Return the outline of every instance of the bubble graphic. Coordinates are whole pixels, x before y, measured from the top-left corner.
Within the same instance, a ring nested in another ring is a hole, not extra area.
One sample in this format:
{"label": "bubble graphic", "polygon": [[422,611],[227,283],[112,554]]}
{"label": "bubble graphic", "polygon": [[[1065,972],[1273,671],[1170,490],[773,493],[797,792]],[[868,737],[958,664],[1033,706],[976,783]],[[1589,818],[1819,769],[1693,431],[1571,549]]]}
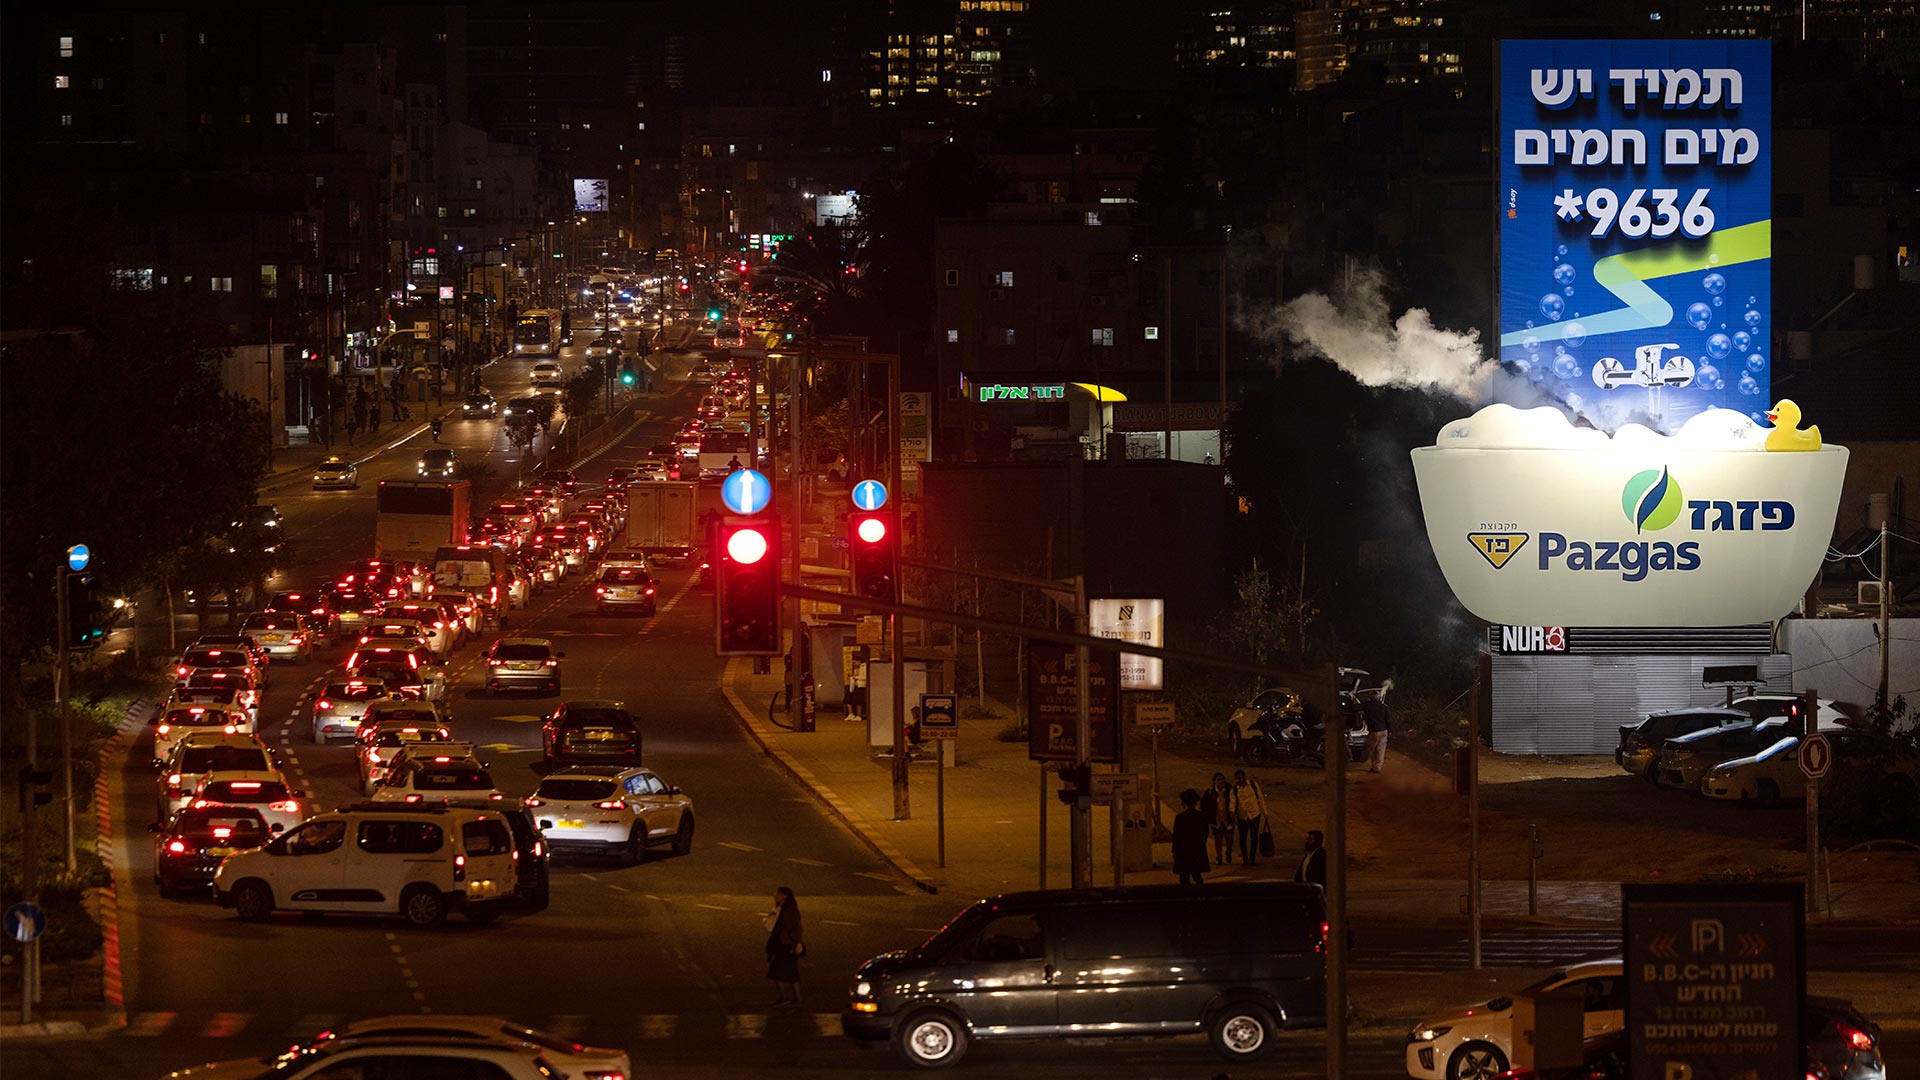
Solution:
{"label": "bubble graphic", "polygon": [[1518,375],[1529,375],[1535,366],[1535,361],[1528,357],[1517,357],[1508,363],[1513,372]]}
{"label": "bubble graphic", "polygon": [[1725,389],[1723,379],[1718,369],[1710,364],[1702,364],[1696,368],[1694,383],[1704,389],[1713,390]]}
{"label": "bubble graphic", "polygon": [[1525,323],[1525,327],[1529,329],[1534,329],[1535,323],[1532,319],[1528,319]]}
{"label": "bubble graphic", "polygon": [[1576,278],[1576,271],[1570,264],[1560,263],[1553,268],[1552,275],[1554,281],[1561,286],[1571,285]]}
{"label": "bubble graphic", "polygon": [[1708,256],[1708,261],[1710,265],[1717,265],[1720,260],[1719,255],[1715,254]]}
{"label": "bubble graphic", "polygon": [[1724,292],[1726,285],[1726,279],[1722,274],[1715,272],[1707,274],[1702,280],[1702,286],[1709,294],[1717,296]]}
{"label": "bubble graphic", "polygon": [[1541,344],[1540,339],[1535,335],[1529,333],[1523,339],[1521,344],[1526,351],[1530,354],[1538,352]]}
{"label": "bubble graphic", "polygon": [[1712,319],[1712,310],[1707,304],[1695,302],[1686,309],[1685,316],[1689,323],[1697,330],[1706,330]]}
{"label": "bubble graphic", "polygon": [[1559,321],[1565,309],[1565,301],[1557,294],[1549,293],[1542,296],[1539,303],[1540,312],[1550,320]]}
{"label": "bubble graphic", "polygon": [[1561,338],[1569,348],[1577,348],[1584,344],[1587,338],[1587,330],[1581,322],[1576,321],[1566,323],[1561,333]]}
{"label": "bubble graphic", "polygon": [[1723,306],[1724,302],[1724,298],[1716,295],[1711,298],[1712,305],[1717,308]]}
{"label": "bubble graphic", "polygon": [[1706,341],[1705,346],[1707,353],[1715,359],[1724,359],[1732,353],[1732,341],[1725,333],[1716,333],[1709,336]]}
{"label": "bubble graphic", "polygon": [[1766,368],[1766,360],[1763,354],[1755,352],[1748,355],[1745,362],[1748,371],[1757,374]]}
{"label": "bubble graphic", "polygon": [[1750,418],[1759,423],[1767,423],[1766,415],[1765,411],[1752,411],[1748,414]]}
{"label": "bubble graphic", "polygon": [[1757,380],[1750,374],[1742,374],[1736,385],[1736,389],[1741,395],[1756,396],[1761,393],[1761,387]]}
{"label": "bubble graphic", "polygon": [[1746,301],[1746,305],[1751,308],[1757,305],[1757,297],[1753,296],[1749,296]]}
{"label": "bubble graphic", "polygon": [[1744,314],[1743,319],[1750,330],[1757,330],[1762,320],[1761,313],[1753,309],[1749,309]]}
{"label": "bubble graphic", "polygon": [[1568,246],[1563,244],[1562,245],[1558,245],[1556,253],[1557,255],[1564,256],[1568,253]]}
{"label": "bubble graphic", "polygon": [[1737,331],[1732,336],[1732,341],[1735,351],[1742,352],[1748,351],[1751,344],[1751,336],[1744,331]]}
{"label": "bubble graphic", "polygon": [[1553,373],[1562,380],[1571,380],[1580,378],[1584,374],[1585,368],[1574,355],[1562,351],[1554,359],[1552,365]]}
{"label": "bubble graphic", "polygon": [[1573,287],[1567,286],[1562,291],[1564,296],[1570,297],[1573,296],[1575,291]]}

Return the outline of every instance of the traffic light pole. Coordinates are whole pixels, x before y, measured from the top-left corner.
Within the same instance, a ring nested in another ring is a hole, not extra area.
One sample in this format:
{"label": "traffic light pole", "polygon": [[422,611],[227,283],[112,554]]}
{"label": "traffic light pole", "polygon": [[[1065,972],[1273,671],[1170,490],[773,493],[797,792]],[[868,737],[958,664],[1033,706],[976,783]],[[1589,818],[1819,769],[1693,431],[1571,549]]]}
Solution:
{"label": "traffic light pole", "polygon": [[72,756],[72,729],[69,704],[70,698],[71,663],[69,645],[73,614],[69,604],[68,579],[72,572],[62,566],[58,576],[58,647],[56,668],[57,700],[61,731],[61,743],[65,798],[64,821],[67,871],[70,876],[77,871],[74,796],[74,774]]}
{"label": "traffic light pole", "polygon": [[[1077,710],[1076,715],[1074,764],[1078,775],[1086,776],[1091,757],[1090,648],[1083,642],[1076,645],[1075,658]],[[1087,799],[1076,799],[1073,805],[1070,833],[1071,857],[1071,884],[1076,890],[1092,887],[1091,806]],[[1078,575],[1074,578],[1075,629],[1078,635],[1086,637],[1090,629],[1084,576]]]}

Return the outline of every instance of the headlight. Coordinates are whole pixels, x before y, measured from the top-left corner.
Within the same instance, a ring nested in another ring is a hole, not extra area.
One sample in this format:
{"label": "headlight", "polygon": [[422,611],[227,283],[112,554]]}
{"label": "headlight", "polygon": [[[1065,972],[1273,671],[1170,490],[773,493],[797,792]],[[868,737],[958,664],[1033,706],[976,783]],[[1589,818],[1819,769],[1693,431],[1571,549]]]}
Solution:
{"label": "headlight", "polygon": [[1449,1025],[1414,1029],[1410,1036],[1410,1041],[1419,1042],[1430,1042],[1447,1033],[1451,1030]]}
{"label": "headlight", "polygon": [[853,992],[855,997],[870,997],[872,994],[872,986],[870,982],[865,980],[860,980],[854,985]]}

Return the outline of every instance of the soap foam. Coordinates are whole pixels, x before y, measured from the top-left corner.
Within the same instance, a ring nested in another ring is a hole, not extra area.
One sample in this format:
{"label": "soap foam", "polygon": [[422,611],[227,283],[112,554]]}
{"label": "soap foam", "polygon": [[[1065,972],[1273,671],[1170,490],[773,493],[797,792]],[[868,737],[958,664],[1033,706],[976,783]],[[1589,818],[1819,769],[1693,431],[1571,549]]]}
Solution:
{"label": "soap foam", "polygon": [[1647,450],[1668,447],[1707,451],[1762,451],[1768,431],[1741,412],[1712,407],[1689,418],[1673,436],[1665,435],[1639,424],[1628,423],[1611,437],[1598,429],[1574,426],[1560,409],[1549,405],[1525,410],[1506,404],[1491,404],[1470,417],[1451,422],[1437,434],[1435,445],[1440,448],[1522,449],[1576,450],[1593,449]]}

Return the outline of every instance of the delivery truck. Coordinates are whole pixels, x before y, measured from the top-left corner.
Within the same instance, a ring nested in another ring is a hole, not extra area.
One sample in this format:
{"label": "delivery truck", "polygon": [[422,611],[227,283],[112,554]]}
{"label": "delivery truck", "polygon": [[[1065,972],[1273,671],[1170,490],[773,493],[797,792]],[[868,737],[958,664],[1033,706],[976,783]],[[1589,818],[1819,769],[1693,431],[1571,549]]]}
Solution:
{"label": "delivery truck", "polygon": [[484,623],[495,627],[503,625],[504,614],[510,603],[510,581],[506,551],[494,546],[485,544],[441,546],[434,554],[431,566],[432,578],[436,589],[463,591],[477,598],[485,608]]}
{"label": "delivery truck", "polygon": [[698,542],[696,507],[697,483],[675,481],[635,481],[628,488],[628,533],[625,548],[643,550],[654,563],[679,563],[690,558]]}
{"label": "delivery truck", "polygon": [[377,494],[375,553],[381,559],[408,559],[424,562],[442,547],[468,543],[471,518],[470,483],[464,480],[442,481],[389,480],[380,482]]}

